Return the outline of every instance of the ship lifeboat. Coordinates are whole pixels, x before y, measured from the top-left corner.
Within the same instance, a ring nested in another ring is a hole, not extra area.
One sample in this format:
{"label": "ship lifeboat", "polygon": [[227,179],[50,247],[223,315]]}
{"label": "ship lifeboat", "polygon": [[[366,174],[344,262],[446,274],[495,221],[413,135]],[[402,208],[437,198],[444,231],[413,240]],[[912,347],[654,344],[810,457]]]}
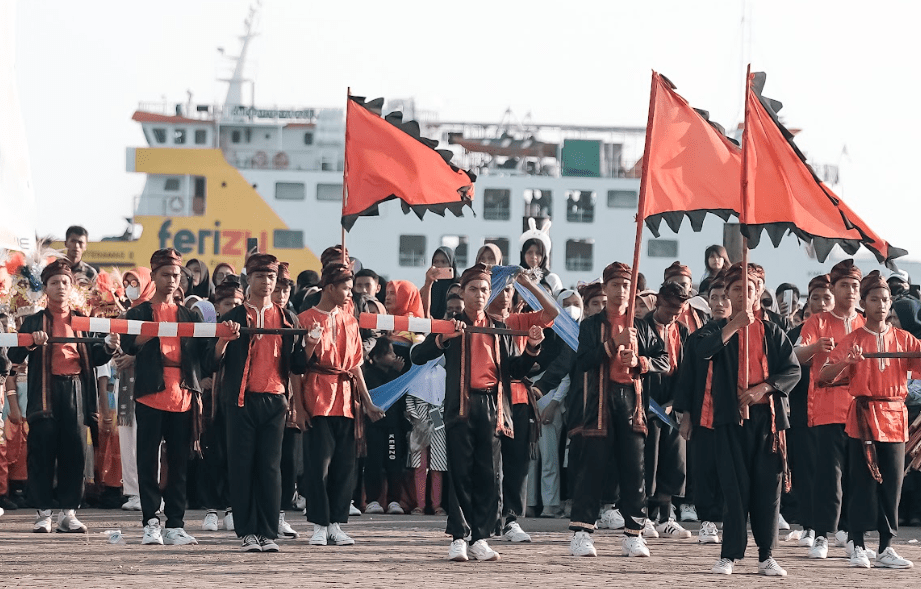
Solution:
{"label": "ship lifeboat", "polygon": [[281,151],[276,153],[273,159],[273,164],[276,169],[287,169],[289,165],[289,158],[286,152]]}
{"label": "ship lifeboat", "polygon": [[254,167],[259,168],[264,168],[267,166],[268,162],[267,154],[263,151],[257,151],[253,157],[252,161]]}

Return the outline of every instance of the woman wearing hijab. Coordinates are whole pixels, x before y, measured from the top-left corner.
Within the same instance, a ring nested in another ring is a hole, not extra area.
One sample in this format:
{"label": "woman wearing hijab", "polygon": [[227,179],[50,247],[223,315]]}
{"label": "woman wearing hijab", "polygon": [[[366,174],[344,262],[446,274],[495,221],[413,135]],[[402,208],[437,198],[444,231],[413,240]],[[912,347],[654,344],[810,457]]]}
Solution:
{"label": "woman wearing hijab", "polygon": [[544,238],[533,237],[528,239],[523,242],[520,254],[520,266],[528,270],[539,271],[541,277],[540,282],[549,288],[552,293],[559,293],[562,289],[562,282],[557,275],[549,271],[549,235]]}
{"label": "woman wearing hijab", "polygon": [[[136,458],[136,425],[134,411],[134,357],[119,352],[114,358],[118,374],[118,404],[117,419],[122,471],[123,493],[129,498],[121,509],[132,511],[141,511]],[[126,295],[132,309],[150,299],[156,290],[152,281],[150,269],[143,267],[138,267],[124,273],[123,280]]]}
{"label": "woman wearing hijab", "polygon": [[184,293],[187,295],[195,295],[204,299],[208,299],[213,292],[214,286],[212,283],[207,265],[202,260],[196,259],[191,259],[186,264],[186,268],[192,273],[191,290]]}
{"label": "woman wearing hijab", "polygon": [[[443,245],[437,249],[433,255],[431,268],[426,272],[425,283],[420,291],[423,307],[428,317],[436,319],[444,318],[447,304],[447,292],[451,285],[458,283],[455,255],[453,249]],[[443,274],[449,268],[451,276],[447,278],[440,278],[438,274]]]}
{"label": "woman wearing hijab", "polygon": [[501,251],[498,246],[492,243],[486,243],[479,249],[474,263],[481,263],[489,267],[496,265],[501,265],[503,257]]}
{"label": "woman wearing hijab", "polygon": [[214,272],[211,277],[212,288],[219,286],[228,275],[236,275],[235,267],[230,264],[226,263],[220,263],[215,266]]}
{"label": "woman wearing hijab", "polygon": [[[385,307],[389,314],[397,316],[409,316],[424,318],[425,314],[420,293],[413,283],[403,280],[393,280],[388,283],[386,288]],[[410,347],[416,342],[416,335],[411,332],[391,332],[390,337],[396,355],[403,359],[405,364],[401,374],[409,370],[411,363],[409,356]]]}

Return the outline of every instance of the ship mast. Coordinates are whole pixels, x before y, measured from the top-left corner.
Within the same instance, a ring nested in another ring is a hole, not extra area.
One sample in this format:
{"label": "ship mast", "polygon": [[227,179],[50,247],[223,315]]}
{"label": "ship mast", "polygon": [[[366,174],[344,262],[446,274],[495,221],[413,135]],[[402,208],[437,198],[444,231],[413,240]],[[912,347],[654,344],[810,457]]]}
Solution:
{"label": "ship mast", "polygon": [[244,77],[244,69],[250,42],[258,35],[256,28],[262,3],[261,0],[256,0],[244,22],[245,28],[244,33],[240,36],[241,42],[241,48],[238,56],[230,56],[235,62],[233,73],[229,79],[221,79],[229,84],[224,104],[224,113],[231,113],[234,107],[243,106],[243,86],[245,82],[253,82]]}

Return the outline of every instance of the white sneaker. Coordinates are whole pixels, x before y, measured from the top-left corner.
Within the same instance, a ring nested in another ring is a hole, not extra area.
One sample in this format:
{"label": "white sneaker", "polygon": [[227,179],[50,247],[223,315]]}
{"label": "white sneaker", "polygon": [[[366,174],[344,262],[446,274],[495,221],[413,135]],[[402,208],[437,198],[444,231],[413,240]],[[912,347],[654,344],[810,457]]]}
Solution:
{"label": "white sneaker", "polygon": [[647,518],[644,525],[644,528],[641,535],[646,538],[659,538],[659,534],[653,521]]}
{"label": "white sneaker", "polygon": [[485,539],[481,539],[473,543],[469,548],[470,556],[479,561],[497,561],[501,559],[500,555],[491,548]]}
{"label": "white sneaker", "polygon": [[184,528],[166,528],[165,532],[162,537],[164,545],[181,545],[198,544],[197,540],[193,537],[187,534]]}
{"label": "white sneaker", "polygon": [[340,524],[334,522],[329,525],[327,530],[328,536],[328,540],[337,546],[354,545],[354,540],[341,530]]}
{"label": "white sneaker", "polygon": [[306,509],[306,498],[298,493],[294,505],[296,510],[302,510]]}
{"label": "white sneaker", "polygon": [[[850,558],[854,552],[854,546],[853,541],[849,540],[845,548],[846,556]],[[877,555],[873,550],[868,548],[864,548],[864,551],[869,559],[875,559]]]}
{"label": "white sneaker", "polygon": [[733,570],[734,562],[732,559],[724,558],[720,558],[713,566],[711,569],[712,574],[713,573],[729,575],[732,574]]}
{"label": "white sneaker", "polygon": [[808,554],[809,558],[818,559],[823,559],[827,558],[828,550],[828,542],[826,537],[822,536],[815,537],[814,546],[809,550]]}
{"label": "white sneaker", "polygon": [[759,573],[768,576],[786,576],[787,572],[771,557],[770,557],[764,561],[760,561],[758,565]]}
{"label": "white sneaker", "polygon": [[217,513],[214,511],[208,511],[203,521],[201,528],[204,531],[218,531],[219,527],[219,521]]}
{"label": "white sneaker", "polygon": [[387,513],[393,515],[401,515],[405,514],[404,510],[398,502],[394,501],[389,503],[387,509]]}
{"label": "white sneaker", "polygon": [[790,524],[785,520],[782,514],[779,514],[778,521],[778,529],[781,530],[790,530],[791,528]]}
{"label": "white sneaker", "polygon": [[87,533],[87,527],[78,520],[73,509],[66,509],[59,512],[57,520],[56,532],[63,533]]}
{"label": "white sneaker", "polygon": [[144,533],[142,541],[142,545],[164,545],[159,519],[155,518],[150,518],[144,528]]}
{"label": "white sneaker", "polygon": [[513,521],[506,525],[503,531],[503,536],[505,540],[512,542],[531,542],[531,537],[523,531],[517,521]]}
{"label": "white sneaker", "polygon": [[361,510],[356,507],[354,503],[354,501],[353,500],[350,504],[349,511],[349,515],[350,517],[361,516],[362,514]]}
{"label": "white sneaker", "polygon": [[670,519],[657,525],[656,528],[657,533],[661,536],[682,539],[688,539],[692,537],[692,534],[673,519]]}
{"label": "white sneaker", "polygon": [[815,545],[815,531],[810,529],[811,530],[804,530],[800,537],[798,542],[800,546],[811,548]]}
{"label": "white sneaker", "polygon": [[573,534],[570,544],[570,550],[572,555],[578,557],[593,557],[597,556],[597,552],[595,548],[591,534],[584,531],[578,531]]}
{"label": "white sneaker", "polygon": [[696,510],[696,506],[692,504],[680,504],[680,521],[698,521],[698,516]]}
{"label": "white sneaker", "polygon": [[252,534],[249,534],[244,537],[242,541],[241,551],[246,552],[260,552],[262,551],[258,537]]}
{"label": "white sneaker", "polygon": [[622,554],[631,557],[649,557],[650,553],[646,544],[645,539],[641,536],[627,536],[625,535],[622,540]]}
{"label": "white sneaker", "polygon": [[903,558],[896,553],[892,546],[889,546],[876,557],[875,562],[875,566],[879,568],[892,568],[896,569],[913,568],[913,562]]}
{"label": "white sneaker", "polygon": [[451,542],[448,556],[449,560],[459,562],[467,562],[469,559],[467,553],[467,542],[463,539],[456,539]]}
{"label": "white sneaker", "polygon": [[835,534],[836,546],[841,547],[846,547],[848,540],[848,533],[842,530],[838,530]]}
{"label": "white sneaker", "polygon": [[52,526],[52,510],[37,510],[37,514],[35,522],[33,526],[33,532],[38,533],[50,533]]}
{"label": "white sneaker", "polygon": [[598,522],[595,526],[599,529],[610,529],[615,530],[624,528],[625,524],[625,520],[618,509],[606,509],[601,512]]}
{"label": "white sneaker", "polygon": [[858,546],[852,550],[852,553],[849,560],[849,566],[861,568],[871,568],[870,558],[869,558],[865,549]]}
{"label": "white sneaker", "polygon": [[281,511],[279,514],[278,531],[278,535],[288,538],[298,538],[299,534],[290,524],[286,522],[285,517],[285,512]]}
{"label": "white sneaker", "polygon": [[142,509],[140,501],[140,497],[137,495],[131,495],[128,499],[121,507],[122,510],[131,511],[141,511]]}
{"label": "white sneaker", "polygon": [[[716,524],[712,522],[706,521],[701,523],[701,527],[698,534],[698,543],[714,543],[718,544],[721,543],[718,530]],[[731,560],[730,562],[730,573],[731,571]]]}
{"label": "white sneaker", "polygon": [[223,526],[224,530],[229,531],[235,531],[233,515],[232,511],[227,510],[223,519]]}
{"label": "white sneaker", "polygon": [[385,513],[383,508],[378,501],[371,501],[366,505],[365,514],[381,514]]}
{"label": "white sneaker", "polygon": [[314,524],[314,531],[312,536],[309,542],[310,545],[325,546],[327,545],[328,531],[328,527]]}

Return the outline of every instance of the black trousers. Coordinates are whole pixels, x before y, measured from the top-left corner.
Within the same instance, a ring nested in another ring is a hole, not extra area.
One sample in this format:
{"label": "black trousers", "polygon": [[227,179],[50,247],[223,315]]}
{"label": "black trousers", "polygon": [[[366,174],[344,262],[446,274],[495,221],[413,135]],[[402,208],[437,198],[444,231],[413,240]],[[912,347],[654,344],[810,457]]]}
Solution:
{"label": "black trousers", "polygon": [[744,557],[747,541],[747,523],[750,519],[752,533],[759,551],[759,561],[767,560],[777,542],[782,473],[782,460],[780,454],[773,452],[773,439],[770,407],[766,405],[755,405],[750,408],[750,418],[741,425],[735,424],[715,427],[718,477],[725,501],[721,557],[736,560]]}
{"label": "black trousers", "polygon": [[319,416],[312,418],[305,445],[305,472],[307,508],[307,520],[317,525],[327,526],[331,523],[348,523],[349,508],[355,484],[356,448],[353,419],[345,417],[327,417]]}
{"label": "black trousers", "polygon": [[[202,457],[195,472],[197,477],[196,486],[199,503],[203,508],[216,511],[226,509],[231,505],[229,491],[227,453],[226,412],[219,402],[216,414],[213,419],[206,418],[201,437],[201,447]],[[206,403],[203,409],[203,414],[210,417],[210,409]]]}
{"label": "black trousers", "polygon": [[[570,528],[575,531],[594,531],[606,481],[605,470],[613,468],[617,473],[620,495],[618,506],[626,522],[625,530],[638,533],[644,528],[646,517],[645,457],[644,451],[645,439],[643,435],[633,430],[633,416],[636,399],[633,387],[612,384],[608,396],[608,409],[609,417],[606,436],[583,436],[582,449],[575,468],[576,480],[572,506]],[[607,468],[598,468],[603,464]]]}
{"label": "black trousers", "polygon": [[847,504],[847,493],[846,482],[849,478],[848,439],[844,424],[827,424],[813,427],[816,461],[814,466],[811,510],[816,536],[825,536],[829,533],[833,534],[840,529],[848,532],[847,515],[841,506]]}
{"label": "black trousers", "polygon": [[[365,422],[369,424],[365,430],[367,441],[367,454],[364,460],[364,475],[365,495],[368,502],[375,501],[382,501],[385,508],[390,502],[399,501],[403,477],[406,469],[406,457],[403,448],[406,442],[399,437],[406,437],[399,428],[379,425],[370,425],[370,421]],[[383,495],[386,488],[386,496]]]}
{"label": "black trousers", "polygon": [[302,435],[299,429],[285,426],[282,445],[280,466],[281,474],[281,501],[280,506],[281,510],[294,509],[294,504],[296,489],[296,482],[302,469],[303,453],[301,446]]}
{"label": "black trousers", "polygon": [[255,535],[273,539],[277,537],[281,497],[281,459],[285,420],[287,409],[287,398],[282,394],[246,393],[242,408],[236,404],[225,404],[227,415],[227,430],[228,476],[235,531],[238,537],[242,538],[248,535]]}
{"label": "black trousers", "polygon": [[57,477],[57,498],[61,509],[77,509],[83,497],[84,489],[84,450],[86,442],[83,426],[84,416],[78,408],[82,407],[82,399],[77,399],[82,393],[80,377],[65,377],[51,376],[50,393],[51,417],[41,417],[30,420],[27,447],[28,489],[31,500],[38,509],[52,509],[54,499],[54,482]]}
{"label": "black trousers", "polygon": [[693,492],[693,500],[700,521],[718,522],[722,521],[723,515],[724,503],[717,470],[717,455],[716,448],[717,436],[715,430],[699,426],[694,428],[687,446],[695,484]]}
{"label": "black trousers", "polygon": [[490,536],[495,526],[498,512],[498,487],[497,482],[498,466],[496,460],[500,444],[496,434],[497,396],[472,393],[469,398],[467,420],[453,422],[446,432],[446,443],[449,479],[448,516],[446,531],[454,539],[461,539],[470,534],[472,543]]}
{"label": "black trousers", "polygon": [[814,514],[812,504],[814,478],[816,474],[816,467],[817,457],[815,445],[815,428],[805,427],[791,427],[787,432],[788,449],[792,478],[792,492],[796,502],[798,519],[803,528],[815,530]]}
{"label": "black trousers", "polygon": [[905,454],[905,442],[874,442],[882,483],[877,483],[870,473],[864,457],[862,440],[848,438],[848,451],[850,466],[848,481],[849,495],[848,511],[849,531],[849,539],[853,540],[856,546],[863,546],[864,532],[875,529],[880,533],[881,548],[888,547],[890,538],[897,536],[898,526],[898,510],[904,474]]}
{"label": "black trousers", "polygon": [[[143,523],[155,517],[163,499],[167,528],[183,528],[186,505],[186,483],[192,425],[192,411],[178,412],[161,411],[138,402],[135,407],[137,434],[137,457],[138,477]],[[167,483],[162,495],[159,486],[160,452],[161,442],[166,443],[166,463]]]}
{"label": "black trousers", "polygon": [[526,508],[527,478],[530,465],[530,445],[532,427],[536,427],[533,409],[526,403],[512,405],[512,413],[514,432],[514,438],[501,437],[502,491],[502,514],[505,518],[507,523],[514,521],[519,517],[523,517]]}
{"label": "black trousers", "polygon": [[682,496],[685,490],[687,468],[686,445],[677,430],[663,423],[657,418],[650,418],[647,423],[648,433],[645,442],[645,481],[648,498],[648,517],[654,521],[667,520],[670,513],[671,497]]}

